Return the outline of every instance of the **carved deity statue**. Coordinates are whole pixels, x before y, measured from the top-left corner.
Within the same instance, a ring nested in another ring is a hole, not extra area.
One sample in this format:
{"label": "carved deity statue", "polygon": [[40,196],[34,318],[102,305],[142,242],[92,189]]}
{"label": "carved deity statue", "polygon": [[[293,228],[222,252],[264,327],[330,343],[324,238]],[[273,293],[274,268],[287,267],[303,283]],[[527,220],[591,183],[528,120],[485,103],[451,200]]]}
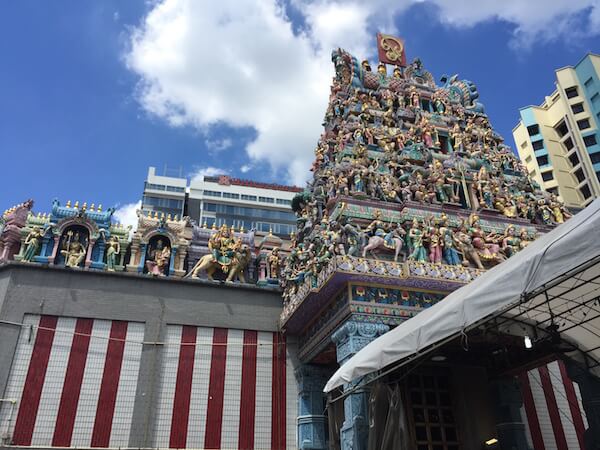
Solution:
{"label": "carved deity statue", "polygon": [[29,262],[33,260],[37,253],[40,247],[41,241],[43,234],[39,227],[35,226],[32,230],[27,236],[24,242],[26,247],[24,252],[22,261]]}
{"label": "carved deity statue", "polygon": [[116,257],[120,254],[121,250],[119,239],[115,236],[111,236],[106,245],[107,246],[106,251],[106,271],[115,271]]}
{"label": "carved deity statue", "polygon": [[70,229],[66,234],[66,240],[63,249],[61,252],[65,259],[65,267],[78,267],[84,259],[86,255],[86,248],[80,241],[80,236],[78,232],[73,233]]}
{"label": "carved deity statue", "polygon": [[154,276],[165,276],[169,266],[171,254],[171,250],[169,246],[164,244],[163,239],[158,239],[154,248],[149,251],[150,260],[145,262],[149,273]]}
{"label": "carved deity statue", "polygon": [[280,275],[282,259],[278,247],[274,247],[269,254],[267,258],[267,262],[269,277],[273,279],[278,279]]}

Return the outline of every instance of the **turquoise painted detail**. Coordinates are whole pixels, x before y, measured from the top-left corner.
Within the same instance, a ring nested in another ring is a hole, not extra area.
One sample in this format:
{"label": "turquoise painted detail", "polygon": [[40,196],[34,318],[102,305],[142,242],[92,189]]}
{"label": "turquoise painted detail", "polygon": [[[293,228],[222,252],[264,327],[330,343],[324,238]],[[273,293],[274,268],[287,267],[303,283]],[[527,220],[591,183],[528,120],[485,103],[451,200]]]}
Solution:
{"label": "turquoise painted detail", "polygon": [[587,55],[584,59],[575,66],[575,71],[583,92],[579,92],[586,99],[588,104],[594,113],[591,118],[594,123],[595,121],[595,128],[598,129],[598,123],[595,115],[600,112],[600,102],[597,100],[592,101],[592,98],[596,96],[600,91],[600,81],[599,76],[595,69],[591,59],[591,55]]}
{"label": "turquoise painted detail", "polygon": [[[521,109],[520,108],[520,113],[521,119],[523,123],[526,127],[533,125],[538,125],[532,107],[526,107]],[[529,136],[530,141],[534,141],[542,138],[542,135],[539,133]]]}
{"label": "turquoise painted detail", "polygon": [[[344,398],[344,414],[345,418],[340,432],[341,450],[366,450],[369,426],[368,421],[368,387],[363,384],[363,380],[359,380],[352,383],[344,385],[344,390],[353,389],[353,393]],[[331,340],[336,344],[337,361],[341,365],[369,343],[389,330],[389,326],[382,323],[368,323],[355,321],[351,318],[343,324],[331,335]]]}

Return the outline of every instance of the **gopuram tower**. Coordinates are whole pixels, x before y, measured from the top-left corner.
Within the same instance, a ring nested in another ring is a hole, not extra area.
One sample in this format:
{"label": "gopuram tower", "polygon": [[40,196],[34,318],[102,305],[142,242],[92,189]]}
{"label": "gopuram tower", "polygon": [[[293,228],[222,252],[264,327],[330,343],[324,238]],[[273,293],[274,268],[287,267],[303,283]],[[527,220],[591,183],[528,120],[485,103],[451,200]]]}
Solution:
{"label": "gopuram tower", "polygon": [[[298,230],[283,270],[284,304],[280,325],[287,335],[298,337],[300,367],[296,374],[299,385],[298,442],[301,449],[329,449],[325,398],[322,391],[325,382],[337,368],[368,343],[433,304],[527,246],[537,236],[570,216],[558,198],[543,191],[531,180],[517,158],[491,126],[473,82],[443,75],[439,86],[418,58],[406,65],[402,43],[396,38],[378,35],[380,61],[376,68],[340,49],[331,53],[335,71],[322,134],[316,147],[311,180],[306,190],[295,197],[292,206],[298,217]],[[332,413],[344,416],[334,448],[366,449],[368,388],[345,397],[342,410]]]}

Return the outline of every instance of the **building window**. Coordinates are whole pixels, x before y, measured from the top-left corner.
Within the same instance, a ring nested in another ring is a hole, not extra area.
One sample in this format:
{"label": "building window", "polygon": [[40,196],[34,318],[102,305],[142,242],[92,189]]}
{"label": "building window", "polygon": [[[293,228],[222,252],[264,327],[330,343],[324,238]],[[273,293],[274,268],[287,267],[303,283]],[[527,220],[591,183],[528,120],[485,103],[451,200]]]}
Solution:
{"label": "building window", "polygon": [[560,137],[562,137],[567,134],[569,130],[568,129],[565,122],[563,120],[560,124],[555,127],[555,130]]}
{"label": "building window", "polygon": [[181,193],[185,192],[185,188],[181,187],[170,186],[166,186],[166,190],[170,192],[174,192]]}
{"label": "building window", "polygon": [[183,201],[174,199],[153,197],[151,196],[144,196],[143,201],[144,205],[149,205],[154,207],[174,209],[175,210],[180,210],[183,206]]}
{"label": "building window", "polygon": [[584,181],[585,181],[585,176],[583,172],[582,168],[579,168],[575,173],[575,175],[577,179],[580,183]]}
{"label": "building window", "polygon": [[600,171],[596,172],[596,175],[599,182],[600,180]]}
{"label": "building window", "polygon": [[591,135],[583,137],[584,144],[588,147],[592,146],[597,144],[596,136],[594,135]]}
{"label": "building window", "polygon": [[276,199],[276,203],[280,205],[291,205],[291,200],[283,199]]}
{"label": "building window", "polygon": [[563,143],[563,144],[567,150],[568,151],[572,149],[574,145],[573,141],[572,141],[571,137],[568,137]]}
{"label": "building window", "polygon": [[595,93],[591,98],[592,107],[596,109],[599,105],[600,107],[600,93]]}
{"label": "building window", "polygon": [[241,197],[242,200],[251,201],[257,201],[257,196],[251,195],[242,194]]}
{"label": "building window", "polygon": [[546,189],[547,192],[559,196],[558,187],[553,187],[551,188]]}
{"label": "building window", "polygon": [[543,140],[537,140],[539,141],[534,141],[532,142],[532,146],[534,150],[540,150],[544,148],[544,144]]}
{"label": "building window", "polygon": [[222,192],[208,190],[204,190],[204,195],[208,196],[217,197],[221,197]]}
{"label": "building window", "polygon": [[548,155],[544,155],[536,157],[537,162],[540,167],[548,165],[549,163]]}
{"label": "building window", "polygon": [[528,134],[531,136],[539,134],[539,125],[535,124],[527,127]]}
{"label": "building window", "polygon": [[578,157],[576,153],[574,153],[569,156],[569,159],[573,167],[577,166],[579,163],[580,162]]}
{"label": "building window", "polygon": [[532,159],[531,155],[530,155],[526,157],[525,162],[527,163],[531,163]]}
{"label": "building window", "polygon": [[595,152],[597,153],[592,153],[589,155],[591,160],[592,164],[595,164],[600,163],[600,152]]}
{"label": "building window", "polygon": [[212,212],[216,212],[217,206],[215,203],[204,203],[203,208],[204,211]]}
{"label": "building window", "polygon": [[580,188],[580,191],[583,196],[586,200],[590,198],[591,197],[591,193],[588,185],[587,184]]}
{"label": "building window", "polygon": [[235,193],[223,192],[223,198],[238,199],[239,199],[239,194]]}
{"label": "building window", "polygon": [[588,78],[584,84],[586,89],[588,89],[588,90],[592,88],[594,84],[594,80],[590,77],[591,78]]}
{"label": "building window", "polygon": [[542,177],[543,181],[549,181],[554,179],[553,175],[553,171],[550,171],[542,173]]}
{"label": "building window", "polygon": [[145,187],[146,189],[159,190],[163,191],[167,188],[165,185],[149,183],[147,182],[145,183]]}
{"label": "building window", "polygon": [[274,198],[268,197],[259,197],[259,202],[268,203],[274,203]]}
{"label": "building window", "polygon": [[581,102],[579,103],[578,103],[571,105],[572,112],[575,114],[576,114],[580,113],[584,111],[583,103]]}
{"label": "building window", "polygon": [[590,128],[590,124],[589,119],[583,119],[578,121],[577,122],[577,123],[579,130],[583,130],[589,128]]}
{"label": "building window", "polygon": [[576,86],[574,86],[566,89],[565,91],[567,98],[573,98],[577,96],[578,96],[578,90]]}

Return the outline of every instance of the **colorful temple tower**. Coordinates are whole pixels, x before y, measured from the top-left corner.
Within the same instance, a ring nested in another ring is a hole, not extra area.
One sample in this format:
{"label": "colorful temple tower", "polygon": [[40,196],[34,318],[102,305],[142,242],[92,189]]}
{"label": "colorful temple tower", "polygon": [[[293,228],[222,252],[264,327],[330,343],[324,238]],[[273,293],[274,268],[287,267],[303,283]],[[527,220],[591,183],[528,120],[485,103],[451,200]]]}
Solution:
{"label": "colorful temple tower", "polygon": [[[298,232],[283,268],[284,306],[280,324],[285,333],[298,338],[300,367],[296,373],[299,387],[298,446],[302,449],[329,449],[325,398],[322,392],[323,385],[335,369],[372,340],[423,310],[525,247],[534,237],[570,216],[556,197],[541,191],[490,124],[474,83],[445,75],[440,87],[418,59],[405,66],[402,47],[399,54],[379,58],[394,65],[391,75],[382,61],[373,72],[368,61],[361,62],[340,48],[332,53],[335,72],[323,131],[315,151],[313,178],[304,192],[297,195],[292,204],[298,218]],[[354,391],[343,400],[343,424],[333,448],[366,449],[368,429],[367,388]]]}

